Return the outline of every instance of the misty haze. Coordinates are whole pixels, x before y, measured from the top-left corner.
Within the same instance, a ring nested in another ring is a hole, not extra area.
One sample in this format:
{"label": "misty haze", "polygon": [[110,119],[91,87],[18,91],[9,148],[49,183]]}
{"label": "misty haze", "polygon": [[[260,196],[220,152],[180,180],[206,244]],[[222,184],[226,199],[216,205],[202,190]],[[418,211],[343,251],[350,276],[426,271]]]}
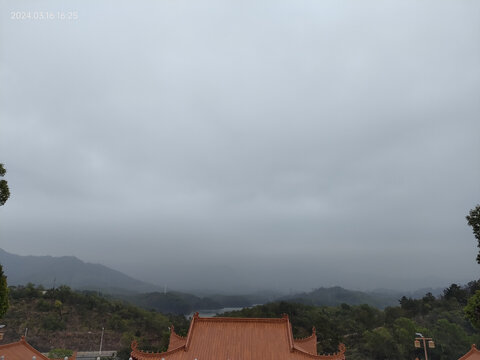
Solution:
{"label": "misty haze", "polygon": [[471,0],[238,0],[0,0],[0,360],[407,360],[480,360],[480,261],[480,2]]}
{"label": "misty haze", "polygon": [[[237,293],[270,290],[286,293],[335,286],[358,290],[390,289],[407,291],[448,286],[452,282],[463,284],[479,277],[474,237],[464,218],[480,199],[480,141],[480,39],[479,4],[471,2],[338,2],[292,1],[268,2],[174,1],[113,2],[73,1],[67,5],[57,1],[1,1],[0,104],[0,151],[12,197],[1,209],[1,249],[14,255],[74,256],[85,262],[105,265],[136,279],[171,290]],[[57,21],[15,19],[12,11],[60,11],[75,11],[77,18]]]}

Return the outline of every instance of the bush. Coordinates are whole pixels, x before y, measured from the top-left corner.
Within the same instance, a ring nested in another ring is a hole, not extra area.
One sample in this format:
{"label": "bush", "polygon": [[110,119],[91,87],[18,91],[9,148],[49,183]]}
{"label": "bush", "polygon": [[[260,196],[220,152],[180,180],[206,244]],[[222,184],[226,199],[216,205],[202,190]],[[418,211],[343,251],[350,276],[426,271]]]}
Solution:
{"label": "bush", "polygon": [[42,299],[40,299],[37,304],[36,307],[37,310],[41,312],[48,312],[53,309],[53,306],[49,303],[46,301]]}
{"label": "bush", "polygon": [[70,357],[73,355],[73,351],[71,350],[59,348],[55,349],[53,349],[48,353],[48,357],[51,359],[63,359],[65,356]]}
{"label": "bush", "polygon": [[60,319],[55,315],[51,314],[47,316],[42,320],[42,328],[46,330],[52,331],[61,330],[65,330],[66,328],[66,324]]}

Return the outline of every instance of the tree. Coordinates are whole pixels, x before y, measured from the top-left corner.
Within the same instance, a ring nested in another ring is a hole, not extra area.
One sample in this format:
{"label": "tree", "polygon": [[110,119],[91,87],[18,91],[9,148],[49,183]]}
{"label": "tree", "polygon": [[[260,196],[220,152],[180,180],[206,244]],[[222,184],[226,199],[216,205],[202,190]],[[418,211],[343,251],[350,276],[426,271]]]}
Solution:
{"label": "tree", "polygon": [[[3,272],[3,268],[0,263],[0,319],[4,316],[7,310],[9,305],[8,298],[8,288],[7,284],[6,277]],[[10,196],[10,192],[9,190],[7,181],[2,179],[0,182],[0,206],[4,205]],[[3,177],[6,173],[6,169],[4,168],[4,164],[0,163],[0,176]]]}
{"label": "tree", "polygon": [[[474,235],[477,240],[477,247],[480,248],[480,205],[477,205],[474,209],[470,210],[470,212],[468,216],[466,216],[467,221],[469,226],[471,226],[473,230]],[[479,252],[476,259],[478,264],[480,264],[480,250]]]}
{"label": "tree", "polygon": [[0,319],[4,316],[7,311],[9,306],[8,295],[8,289],[7,285],[6,276],[4,275],[2,266],[0,263]]}
{"label": "tree", "polygon": [[[2,179],[1,181],[0,179],[0,206],[4,205],[10,196],[10,193],[7,181]],[[6,169],[4,168],[4,164],[0,163],[0,176],[3,177],[6,173]]]}
{"label": "tree", "polygon": [[469,295],[467,290],[462,288],[462,287],[454,283],[448,288],[444,290],[444,298],[448,300],[455,299],[459,302],[458,303],[464,306],[467,304],[468,296]]}
{"label": "tree", "polygon": [[474,327],[480,330],[480,290],[477,290],[473,296],[469,298],[467,305],[464,309],[465,314],[466,316]]}

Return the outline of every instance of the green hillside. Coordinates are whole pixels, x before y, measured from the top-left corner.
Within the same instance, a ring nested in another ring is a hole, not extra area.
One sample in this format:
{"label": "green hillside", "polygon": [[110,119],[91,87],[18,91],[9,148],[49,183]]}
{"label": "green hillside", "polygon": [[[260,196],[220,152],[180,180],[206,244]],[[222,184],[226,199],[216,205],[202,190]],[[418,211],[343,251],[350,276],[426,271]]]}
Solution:
{"label": "green hillside", "polygon": [[220,303],[209,298],[203,297],[198,297],[194,295],[180,292],[168,292],[166,293],[154,292],[152,293],[138,294],[134,295],[116,296],[119,298],[132,303],[145,309],[158,311],[163,313],[182,314],[188,314],[197,310],[218,309],[224,306]]}
{"label": "green hillside", "polygon": [[325,306],[336,306],[342,304],[357,305],[366,304],[380,309],[398,304],[398,297],[394,295],[389,295],[377,293],[369,293],[358,291],[349,290],[336,286],[338,287],[319,288],[307,293],[300,293],[284,297],[279,300],[300,303],[308,305]]}
{"label": "green hillside", "polygon": [[[416,331],[433,338],[437,348],[429,350],[433,359],[444,360],[456,359],[469,350],[471,343],[480,343],[480,334],[465,317],[464,309],[472,295],[480,289],[480,281],[474,281],[465,286],[451,285],[438,298],[429,293],[420,299],[402,297],[397,306],[390,306],[382,310],[366,304],[356,305],[316,306],[284,301],[274,302],[225,314],[221,316],[252,317],[280,317],[285,313],[289,315],[295,337],[304,337],[310,335],[312,326],[316,327],[319,353],[328,353],[336,351],[338,344],[342,342],[347,345],[347,360],[400,360],[421,357],[421,350],[415,350],[413,343]],[[10,287],[10,308],[2,321],[8,328],[3,343],[15,341],[28,330],[27,340],[41,351],[62,348],[85,351],[95,351],[99,349],[101,329],[105,328],[103,350],[120,350],[120,359],[127,360],[131,341],[137,339],[142,349],[159,351],[167,348],[170,324],[174,324],[177,332],[183,335],[187,332],[189,322],[183,315],[164,315],[158,312],[141,309],[136,306],[92,292],[76,292],[64,286],[54,290],[48,290],[29,284],[27,287]],[[171,298],[176,299],[177,295],[191,301],[206,301],[204,299],[184,294],[172,293]],[[242,301],[238,299],[224,298],[229,301]]]}
{"label": "green hillside", "polygon": [[470,349],[472,343],[480,344],[480,335],[465,318],[464,309],[469,299],[480,287],[480,281],[474,281],[463,287],[453,284],[444,291],[443,295],[437,298],[428,292],[422,299],[402,297],[399,302],[399,306],[388,307],[383,310],[364,304],[354,306],[343,304],[336,306],[315,306],[282,301],[222,314],[222,316],[247,317],[278,317],[285,313],[290,316],[295,337],[302,337],[310,335],[312,326],[316,327],[319,353],[334,352],[341,341],[347,346],[347,360],[380,360],[387,359],[396,360],[412,359],[416,357],[423,358],[422,350],[415,350],[413,343],[416,331],[433,338],[436,343],[436,349],[429,349],[432,359],[445,360],[456,360]]}
{"label": "green hillside", "polygon": [[26,286],[10,287],[10,308],[1,323],[8,325],[3,343],[18,341],[28,328],[27,338],[28,342],[41,351],[46,352],[52,349],[61,348],[83,351],[97,351],[99,347],[102,327],[105,328],[103,343],[103,350],[123,350],[124,358],[128,360],[128,350],[133,339],[137,339],[144,349],[165,350],[168,344],[169,332],[168,326],[173,323],[179,332],[186,331],[188,327],[188,323],[184,317],[166,316],[154,311],[148,311],[126,303],[104,297],[94,292],[76,292],[65,286],[48,290],[30,284]]}

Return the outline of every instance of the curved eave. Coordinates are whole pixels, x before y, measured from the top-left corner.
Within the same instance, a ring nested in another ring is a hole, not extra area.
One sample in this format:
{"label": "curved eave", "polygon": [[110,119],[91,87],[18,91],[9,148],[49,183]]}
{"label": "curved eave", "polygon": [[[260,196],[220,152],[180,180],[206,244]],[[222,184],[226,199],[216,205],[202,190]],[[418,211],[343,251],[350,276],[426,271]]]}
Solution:
{"label": "curved eave", "polygon": [[476,354],[480,355],[480,351],[477,349],[475,344],[472,344],[471,349],[464,355],[460,358],[457,360],[466,360],[473,355]]}
{"label": "curved eave", "polygon": [[131,353],[132,358],[138,360],[143,360],[155,358],[159,358],[166,357],[170,355],[185,349],[185,345],[183,345],[179,347],[165,352],[157,353],[151,353],[145,352],[135,349],[132,350]]}
{"label": "curved eave", "polygon": [[301,354],[305,357],[311,359],[332,360],[345,360],[345,356],[346,348],[344,344],[340,344],[338,348],[340,350],[339,351],[333,354],[323,355],[315,355],[308,352],[306,352],[300,347],[294,346],[293,351],[293,352]]}

